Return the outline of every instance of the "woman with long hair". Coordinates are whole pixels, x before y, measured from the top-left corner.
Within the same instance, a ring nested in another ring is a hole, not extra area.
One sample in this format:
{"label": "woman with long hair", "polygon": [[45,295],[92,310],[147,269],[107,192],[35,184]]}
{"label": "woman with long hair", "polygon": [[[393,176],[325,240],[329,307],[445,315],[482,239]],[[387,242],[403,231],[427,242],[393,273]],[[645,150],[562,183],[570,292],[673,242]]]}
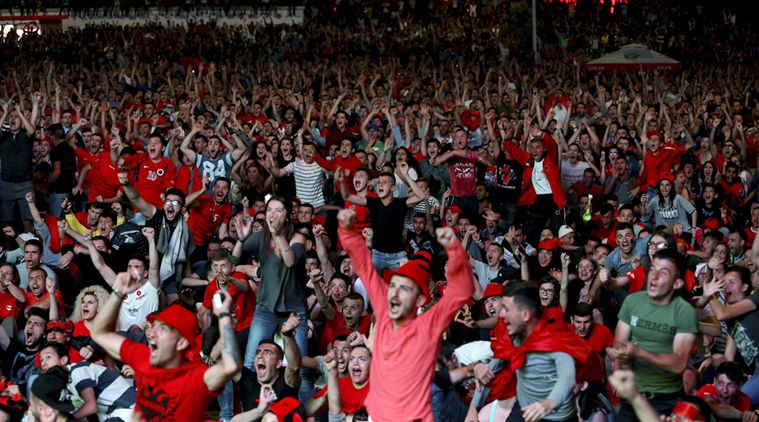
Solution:
{"label": "woman with long hair", "polygon": [[658,182],[658,193],[651,198],[648,198],[647,204],[641,204],[641,215],[648,215],[648,219],[653,227],[666,226],[665,232],[679,236],[683,234],[692,234],[692,230],[696,225],[697,214],[695,212],[695,208],[689,201],[679,194],[675,192],[673,179],[664,177]]}
{"label": "woman with long hair", "polygon": [[[241,251],[254,254],[259,264],[259,271],[261,282],[257,295],[257,303],[245,351],[245,366],[253,371],[257,347],[261,341],[273,338],[275,333],[293,312],[301,320],[295,334],[296,341],[303,356],[307,355],[308,332],[305,284],[307,280],[303,263],[306,253],[304,235],[295,232],[291,215],[292,202],[280,197],[270,197],[265,206],[265,222],[263,230],[251,235],[252,221],[238,223],[237,231],[240,239],[235,246],[234,254],[239,257]],[[301,395],[309,394],[311,387],[304,381],[301,385]]]}
{"label": "woman with long hair", "polygon": [[[393,168],[397,168],[397,164],[401,162],[407,163],[409,167],[408,175],[413,180],[417,180],[419,176],[420,172],[418,164],[409,150],[405,147],[399,147],[392,155],[390,163],[391,163]],[[396,189],[397,197],[402,198],[407,198],[410,194],[410,187],[405,183],[401,177],[396,174],[395,176],[396,182]]]}

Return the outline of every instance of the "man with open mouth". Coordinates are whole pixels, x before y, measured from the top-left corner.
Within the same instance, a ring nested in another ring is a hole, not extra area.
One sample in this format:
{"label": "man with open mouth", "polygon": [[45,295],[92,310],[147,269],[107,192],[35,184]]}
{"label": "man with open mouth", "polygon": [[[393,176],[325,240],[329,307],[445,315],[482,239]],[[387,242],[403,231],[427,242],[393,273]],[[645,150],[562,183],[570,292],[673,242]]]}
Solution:
{"label": "man with open mouth", "polygon": [[152,325],[147,331],[147,345],[131,341],[115,332],[116,320],[125,298],[140,287],[141,283],[134,273],[119,273],[113,284],[113,290],[102,310],[98,313],[90,335],[108,354],[133,368],[137,390],[135,413],[147,421],[204,421],[208,405],[224,387],[227,382],[240,373],[242,361],[235,336],[233,319],[230,312],[233,299],[231,295],[220,296],[221,303],[214,303],[213,311],[217,318],[221,345],[221,359],[211,367],[197,359],[191,360],[197,349],[199,327],[196,315],[178,304],[171,305],[159,313],[150,315],[148,320]]}
{"label": "man with open mouth", "polygon": [[339,237],[353,262],[357,272],[366,286],[376,317],[376,334],[373,353],[378,358],[371,360],[371,372],[375,377],[366,400],[366,408],[374,421],[413,420],[433,421],[432,410],[430,405],[431,385],[442,333],[448,326],[456,313],[473,293],[475,280],[469,265],[467,254],[451,228],[441,228],[436,231],[438,243],[445,248],[449,258],[447,274],[448,286],[444,295],[436,304],[422,314],[417,315],[417,310],[429,302],[430,258],[417,254],[406,264],[384,275],[389,284],[382,280],[374,269],[371,255],[361,234],[355,230],[356,213],[351,210],[341,210],[337,216],[340,224]]}

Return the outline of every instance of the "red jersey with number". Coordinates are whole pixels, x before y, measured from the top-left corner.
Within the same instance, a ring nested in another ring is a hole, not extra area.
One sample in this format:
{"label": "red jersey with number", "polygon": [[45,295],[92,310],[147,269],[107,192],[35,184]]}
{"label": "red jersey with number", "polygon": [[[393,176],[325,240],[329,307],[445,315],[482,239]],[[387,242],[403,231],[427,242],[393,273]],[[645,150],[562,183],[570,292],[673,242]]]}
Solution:
{"label": "red jersey with number", "polygon": [[143,199],[160,210],[163,206],[163,200],[161,196],[168,189],[173,187],[175,183],[176,173],[176,168],[174,164],[170,159],[163,157],[156,163],[145,154],[144,159],[139,164],[136,170],[136,177],[135,186]]}
{"label": "red jersey with number", "polygon": [[213,195],[206,194],[201,196],[196,200],[198,206],[191,208],[188,223],[193,236],[194,243],[198,246],[202,246],[213,236],[213,232],[223,224],[229,220],[232,212],[231,204],[227,201],[221,204],[216,203]]}
{"label": "red jersey with number", "polygon": [[[251,325],[256,305],[256,297],[252,289],[242,292],[237,287],[230,283],[228,290],[222,290],[223,293],[232,295],[234,300],[232,312],[235,316],[236,320],[235,330],[239,332],[249,328]],[[212,310],[212,299],[214,294],[219,291],[219,284],[217,278],[214,278],[212,282],[206,286],[203,302],[203,306],[208,310]],[[246,276],[240,272],[235,272],[230,276],[239,280],[243,283],[248,283]]]}
{"label": "red jersey with number", "polygon": [[119,351],[122,361],[134,368],[137,393],[135,408],[135,415],[137,419],[150,422],[165,421],[205,421],[209,403],[219,394],[209,390],[203,379],[204,374],[208,367],[204,362],[186,363],[178,368],[164,369],[152,366],[149,361],[150,352],[148,346],[124,339]]}

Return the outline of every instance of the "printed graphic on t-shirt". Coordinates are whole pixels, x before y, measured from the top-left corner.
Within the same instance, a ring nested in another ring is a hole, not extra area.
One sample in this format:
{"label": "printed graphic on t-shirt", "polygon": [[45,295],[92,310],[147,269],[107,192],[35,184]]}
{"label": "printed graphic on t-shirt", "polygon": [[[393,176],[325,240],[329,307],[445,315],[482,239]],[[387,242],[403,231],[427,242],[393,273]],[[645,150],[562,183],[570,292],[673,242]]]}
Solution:
{"label": "printed graphic on t-shirt", "polygon": [[672,205],[668,208],[659,208],[658,211],[659,214],[662,219],[671,219],[673,220],[678,218],[679,212],[678,214],[678,209]]}
{"label": "printed graphic on t-shirt", "polygon": [[176,396],[169,395],[161,386],[149,385],[143,385],[138,391],[140,405],[141,415],[147,421],[171,419],[173,420],[175,416],[176,404]]}
{"label": "printed graphic on t-shirt", "polygon": [[731,335],[733,337],[736,347],[740,353],[744,361],[749,364],[754,361],[759,355],[759,351],[747,331],[740,322],[737,322],[733,328]]}

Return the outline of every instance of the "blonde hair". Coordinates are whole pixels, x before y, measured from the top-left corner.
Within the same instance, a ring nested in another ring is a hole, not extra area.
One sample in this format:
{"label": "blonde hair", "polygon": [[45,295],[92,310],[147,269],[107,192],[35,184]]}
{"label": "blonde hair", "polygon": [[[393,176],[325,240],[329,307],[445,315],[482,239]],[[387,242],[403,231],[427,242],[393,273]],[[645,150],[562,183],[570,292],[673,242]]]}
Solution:
{"label": "blonde hair", "polygon": [[108,299],[109,293],[102,286],[94,285],[82,289],[75,299],[75,307],[73,312],[70,317],[70,320],[75,323],[81,321],[82,321],[82,301],[84,296],[89,295],[95,296],[98,304],[99,309],[103,307]]}

